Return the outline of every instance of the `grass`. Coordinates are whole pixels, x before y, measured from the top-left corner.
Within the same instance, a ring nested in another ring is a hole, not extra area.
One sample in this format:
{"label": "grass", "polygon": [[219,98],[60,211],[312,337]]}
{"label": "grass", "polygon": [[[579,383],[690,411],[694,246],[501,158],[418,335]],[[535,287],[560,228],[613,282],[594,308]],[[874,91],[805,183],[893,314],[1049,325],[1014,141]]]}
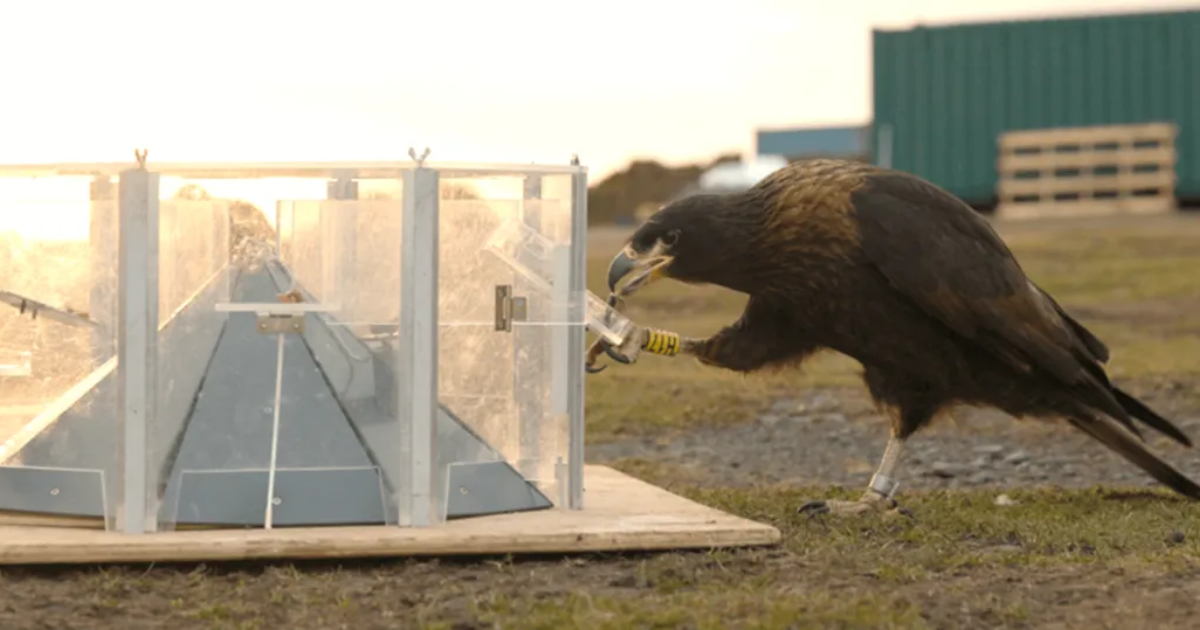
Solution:
{"label": "grass", "polygon": [[[22,607],[33,610],[54,600],[63,616],[73,611],[94,621],[151,618],[175,628],[367,627],[484,628],[962,628],[1023,627],[1060,622],[1072,627],[1124,627],[1122,619],[1157,627],[1186,627],[1189,602],[1200,593],[1200,507],[1156,491],[1124,497],[1102,490],[1009,490],[1015,506],[995,506],[996,492],[911,492],[905,499],[918,518],[810,521],[794,513],[796,503],[814,496],[850,497],[851,489],[768,487],[740,490],[692,487],[672,482],[672,469],[629,460],[623,466],[700,502],[777,526],[784,536],[779,548],[525,559],[500,558],[464,561],[177,568],[113,568],[90,571],[75,583],[78,592],[43,598],[38,590],[54,577],[12,572],[2,576],[23,594]],[[15,627],[0,604],[0,625]]]}
{"label": "grass", "polygon": [[992,588],[1024,571],[1058,570],[1060,575],[1142,570],[1183,572],[1198,567],[1199,533],[1185,518],[1200,516],[1200,510],[1160,495],[1149,494],[1132,505],[1099,491],[1012,491],[1013,507],[995,507],[993,493],[926,493],[913,495],[908,503],[921,517],[917,525],[902,521],[811,523],[790,510],[803,498],[828,493],[816,488],[765,488],[753,491],[713,489],[681,490],[693,499],[777,525],[784,534],[784,550],[774,554],[751,551],[663,555],[639,561],[632,577],[638,596],[574,594],[551,601],[523,598],[486,601],[478,606],[481,621],[521,621],[522,627],[741,627],[790,628],[800,618],[813,627],[922,627],[947,614],[945,598],[918,594],[931,587],[955,591],[956,605],[989,609],[994,622],[1021,622],[1031,614],[1028,605]]}
{"label": "grass", "polygon": [[[666,486],[693,500],[780,527],[787,551],[827,563],[836,559],[844,568],[886,574],[900,581],[921,580],[942,571],[964,567],[991,568],[1070,563],[1116,562],[1157,564],[1200,559],[1200,507],[1161,490],[1133,492],[1100,488],[1067,490],[1049,488],[975,491],[906,491],[903,503],[917,514],[914,522],[903,518],[831,520],[816,524],[795,513],[794,507],[813,497],[852,499],[859,495],[861,488],[838,488],[766,486],[753,489],[698,487],[674,482],[675,475],[671,468],[632,458],[617,464],[628,472]],[[995,499],[1004,493],[1014,504],[998,507]]]}
{"label": "grass", "polygon": [[[1086,230],[1039,230],[1023,226],[1001,231],[1028,275],[1109,344],[1113,355],[1109,372],[1117,379],[1186,378],[1200,376],[1200,221],[1175,219],[1169,222],[1145,222],[1141,227],[1124,223]],[[755,419],[778,396],[794,396],[805,389],[820,386],[860,386],[858,362],[829,352],[806,364],[803,373],[748,377],[705,367],[691,360],[646,356],[633,366],[614,365],[601,374],[587,378],[588,441],[594,443],[635,435],[658,435],[682,429],[733,424]],[[627,312],[639,324],[670,329],[686,335],[709,335],[738,319],[746,297],[723,289],[662,282],[632,297]],[[607,295],[604,279],[608,261],[619,246],[619,239],[595,238],[589,246],[589,289],[601,297]]]}

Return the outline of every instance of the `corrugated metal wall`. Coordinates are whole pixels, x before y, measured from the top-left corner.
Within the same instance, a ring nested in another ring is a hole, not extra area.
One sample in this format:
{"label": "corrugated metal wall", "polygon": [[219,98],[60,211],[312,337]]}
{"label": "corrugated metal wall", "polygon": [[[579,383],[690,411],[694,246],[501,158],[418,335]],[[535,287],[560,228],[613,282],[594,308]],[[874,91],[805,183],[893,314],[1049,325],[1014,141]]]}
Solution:
{"label": "corrugated metal wall", "polygon": [[1178,124],[1178,190],[1180,197],[1200,197],[1200,11],[950,26],[874,32],[874,126],[871,143],[878,162],[881,137],[890,128],[891,166],[925,177],[974,204],[992,200],[996,182],[996,139],[1003,131],[1054,127],[1168,121]]}
{"label": "corrugated metal wall", "polygon": [[756,154],[761,155],[781,155],[792,159],[814,157],[864,157],[869,155],[870,125],[854,125],[770,130],[757,130],[756,135]]}

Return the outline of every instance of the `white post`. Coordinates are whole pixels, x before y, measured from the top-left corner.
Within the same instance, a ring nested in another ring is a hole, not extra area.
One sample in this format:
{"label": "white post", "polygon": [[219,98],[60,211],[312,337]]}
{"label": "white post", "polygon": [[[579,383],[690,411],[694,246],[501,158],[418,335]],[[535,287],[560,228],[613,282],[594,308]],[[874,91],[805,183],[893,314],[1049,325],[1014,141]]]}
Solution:
{"label": "white post", "polygon": [[568,508],[578,510],[583,508],[583,483],[585,444],[585,426],[584,417],[585,395],[584,369],[586,336],[583,324],[586,320],[586,304],[587,222],[587,173],[582,170],[572,175],[571,257],[570,292],[571,300],[568,374],[569,454],[568,467]]}
{"label": "white post", "polygon": [[404,173],[403,186],[402,236],[400,251],[400,332],[397,355],[397,417],[401,430],[399,483],[397,489],[400,526],[422,527],[442,522],[444,515],[442,492],[445,481],[435,474],[441,469],[436,461],[435,441],[438,406],[438,327],[439,177],[435,170],[420,166]]}
{"label": "white post", "polygon": [[122,426],[118,459],[122,482],[120,507],[117,511],[117,529],[128,534],[140,534],[157,530],[157,508],[158,472],[151,439],[156,413],[156,393],[158,318],[159,175],[142,169],[122,171],[119,181],[120,206],[118,280],[117,404]]}

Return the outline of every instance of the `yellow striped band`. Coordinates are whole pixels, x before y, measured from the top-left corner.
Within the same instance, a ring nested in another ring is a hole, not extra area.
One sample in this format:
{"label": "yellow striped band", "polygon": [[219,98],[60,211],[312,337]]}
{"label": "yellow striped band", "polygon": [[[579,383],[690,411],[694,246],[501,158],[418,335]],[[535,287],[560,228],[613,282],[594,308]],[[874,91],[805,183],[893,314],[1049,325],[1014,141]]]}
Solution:
{"label": "yellow striped band", "polygon": [[642,348],[649,353],[666,356],[674,356],[678,354],[680,347],[680,336],[675,333],[666,331],[651,329],[647,329],[647,340]]}

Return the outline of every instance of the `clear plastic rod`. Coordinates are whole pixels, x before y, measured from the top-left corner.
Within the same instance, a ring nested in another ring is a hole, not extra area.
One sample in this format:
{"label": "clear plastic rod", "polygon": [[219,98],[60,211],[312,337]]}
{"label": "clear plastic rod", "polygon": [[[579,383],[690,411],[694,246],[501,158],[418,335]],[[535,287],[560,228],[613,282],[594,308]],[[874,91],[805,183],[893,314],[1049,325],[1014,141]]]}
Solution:
{"label": "clear plastic rod", "polygon": [[277,334],[277,369],[274,396],[272,437],[268,476],[268,486],[264,525],[264,529],[272,529],[277,456],[280,426],[281,406],[281,395],[283,375],[283,367],[285,344],[284,334]]}

